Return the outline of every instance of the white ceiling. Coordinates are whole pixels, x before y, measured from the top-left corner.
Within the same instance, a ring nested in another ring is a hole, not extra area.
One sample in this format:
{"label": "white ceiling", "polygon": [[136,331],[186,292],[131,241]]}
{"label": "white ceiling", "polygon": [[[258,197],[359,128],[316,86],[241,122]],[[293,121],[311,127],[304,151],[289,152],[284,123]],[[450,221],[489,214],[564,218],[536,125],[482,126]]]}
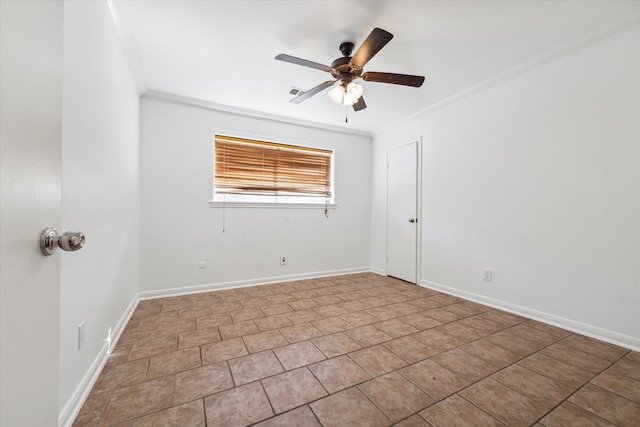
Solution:
{"label": "white ceiling", "polygon": [[[361,131],[374,132],[410,115],[465,93],[527,70],[628,26],[638,24],[640,1],[353,1],[292,1],[157,1],[111,0],[112,10],[135,70],[145,89],[193,98],[231,107],[286,117],[295,121],[309,121]],[[284,53],[328,65],[341,54],[337,46],[346,39],[355,42],[357,48],[375,26],[393,33],[394,37],[366,66],[364,70],[424,75],[427,79],[421,89],[362,81],[367,108],[361,112],[348,111],[349,122],[345,124],[345,107],[333,103],[324,92],[297,105],[289,103],[291,87],[309,89],[331,78],[328,73],[275,60],[277,54]]]}

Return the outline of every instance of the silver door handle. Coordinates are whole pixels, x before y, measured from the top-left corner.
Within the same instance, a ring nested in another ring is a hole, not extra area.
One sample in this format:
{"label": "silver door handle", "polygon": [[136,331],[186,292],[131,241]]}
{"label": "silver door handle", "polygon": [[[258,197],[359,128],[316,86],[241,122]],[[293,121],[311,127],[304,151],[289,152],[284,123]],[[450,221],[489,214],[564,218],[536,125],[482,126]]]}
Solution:
{"label": "silver door handle", "polygon": [[84,234],[78,231],[68,231],[59,236],[55,227],[48,227],[43,230],[40,237],[40,247],[43,255],[48,256],[53,255],[58,247],[66,251],[76,251],[80,249],[84,246],[86,240]]}
{"label": "silver door handle", "polygon": [[417,222],[417,219],[413,218],[409,218],[408,222],[413,223]]}

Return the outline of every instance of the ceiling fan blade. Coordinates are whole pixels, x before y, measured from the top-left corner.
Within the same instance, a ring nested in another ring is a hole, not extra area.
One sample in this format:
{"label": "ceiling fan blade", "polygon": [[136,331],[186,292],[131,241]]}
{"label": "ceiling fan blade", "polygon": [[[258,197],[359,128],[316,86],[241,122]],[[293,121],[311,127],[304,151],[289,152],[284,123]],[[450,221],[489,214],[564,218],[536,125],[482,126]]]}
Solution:
{"label": "ceiling fan blade", "polygon": [[350,62],[353,66],[361,68],[381,49],[393,38],[392,34],[379,28],[374,28],[374,29],[353,56]]}
{"label": "ceiling fan blade", "polygon": [[390,73],[378,72],[366,72],[361,76],[365,81],[385,83],[415,87],[420,87],[423,83],[425,79],[425,76],[410,75]]}
{"label": "ceiling fan blade", "polygon": [[361,96],[357,101],[357,102],[352,105],[355,112],[360,111],[366,108],[367,106],[364,100],[363,96]]}
{"label": "ceiling fan blade", "polygon": [[332,86],[336,82],[335,80],[331,80],[323,83],[297,96],[290,100],[291,103],[297,104],[305,100],[326,89]]}
{"label": "ceiling fan blade", "polygon": [[276,60],[287,62],[294,64],[308,67],[328,72],[331,72],[332,68],[328,66],[314,62],[292,56],[285,54],[280,54],[275,57]]}

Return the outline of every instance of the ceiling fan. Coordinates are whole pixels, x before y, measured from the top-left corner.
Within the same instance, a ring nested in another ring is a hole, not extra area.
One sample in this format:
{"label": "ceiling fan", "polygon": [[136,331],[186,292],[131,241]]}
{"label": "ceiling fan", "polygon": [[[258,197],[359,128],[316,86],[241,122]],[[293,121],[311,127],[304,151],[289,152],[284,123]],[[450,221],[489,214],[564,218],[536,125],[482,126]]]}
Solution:
{"label": "ceiling fan", "polygon": [[284,54],[277,55],[274,59],[329,72],[334,80],[329,80],[307,91],[302,91],[289,102],[297,104],[332,86],[339,82],[341,83],[329,92],[329,96],[334,102],[346,105],[352,105],[355,111],[360,111],[367,107],[362,95],[364,89],[353,80],[360,78],[366,81],[401,85],[415,87],[419,87],[423,84],[425,77],[421,76],[380,72],[363,72],[363,68],[373,56],[385,46],[393,37],[391,33],[375,27],[353,56],[351,56],[354,46],[353,42],[343,42],[340,46],[340,50],[343,56],[338,58],[329,66]]}

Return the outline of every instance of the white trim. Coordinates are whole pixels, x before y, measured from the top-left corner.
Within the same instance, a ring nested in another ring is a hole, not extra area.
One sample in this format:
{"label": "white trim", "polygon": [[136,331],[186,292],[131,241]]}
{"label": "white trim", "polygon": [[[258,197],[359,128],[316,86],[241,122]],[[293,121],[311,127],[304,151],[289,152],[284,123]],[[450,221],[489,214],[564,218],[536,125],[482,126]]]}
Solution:
{"label": "white trim", "polygon": [[331,209],[336,209],[338,205],[334,203],[327,204],[323,203],[286,203],[266,202],[262,203],[248,202],[231,202],[209,201],[209,206],[212,208],[271,208],[294,209],[322,209],[326,208]]}
{"label": "white trim", "polygon": [[131,34],[128,17],[124,5],[123,0],[107,0],[107,4],[109,9],[122,45],[123,51],[139,95],[145,93],[148,89],[142,66],[141,66],[133,38]]}
{"label": "white trim", "polygon": [[383,276],[386,276],[386,274],[384,270],[376,267],[371,267],[369,271],[369,272]]}
{"label": "white trim", "polygon": [[328,131],[371,138],[371,133],[363,131],[330,125],[299,119],[253,110],[229,106],[212,102],[153,90],[149,90],[142,95],[141,98],[151,100],[186,106],[247,118],[262,120],[290,125],[294,125],[306,128],[323,130]]}
{"label": "white trim", "polygon": [[629,349],[635,351],[640,351],[640,339],[595,326],[579,322],[559,316],[543,312],[470,292],[458,289],[438,283],[422,279],[417,283],[421,286],[485,305],[557,327],[593,338]]}
{"label": "white trim", "polygon": [[298,274],[283,276],[275,276],[267,278],[260,278],[210,284],[151,291],[142,291],[138,292],[139,299],[143,300],[168,297],[193,294],[213,291],[239,288],[251,286],[256,286],[287,282],[308,279],[372,272],[370,267],[355,268],[335,270],[320,272]]}
{"label": "white trim", "polygon": [[421,216],[422,194],[422,136],[419,137],[410,139],[408,142],[401,143],[397,145],[391,146],[386,149],[386,186],[385,191],[386,219],[386,238],[385,243],[386,247],[385,260],[385,271],[388,272],[389,234],[389,194],[388,190],[389,170],[389,152],[415,144],[416,178],[416,206],[415,213],[417,221],[416,226],[416,238],[415,283],[417,283],[421,275],[421,226],[422,220]]}
{"label": "white trim", "polygon": [[525,74],[554,61],[561,59],[589,46],[594,45],[610,37],[634,27],[640,24],[640,10],[588,33],[575,40],[571,41],[534,58],[513,67],[486,80],[467,88],[429,106],[371,132],[371,137],[375,138],[421,115],[431,113],[489,88]]}
{"label": "white trim", "polygon": [[[71,427],[74,421],[86,400],[90,392],[98,378],[108,359],[110,354],[125,328],[139,302],[138,292],[132,300],[119,320],[110,337],[106,339],[98,354],[60,413],[58,417],[58,425],[61,427]],[[111,343],[110,348],[108,343]]]}

